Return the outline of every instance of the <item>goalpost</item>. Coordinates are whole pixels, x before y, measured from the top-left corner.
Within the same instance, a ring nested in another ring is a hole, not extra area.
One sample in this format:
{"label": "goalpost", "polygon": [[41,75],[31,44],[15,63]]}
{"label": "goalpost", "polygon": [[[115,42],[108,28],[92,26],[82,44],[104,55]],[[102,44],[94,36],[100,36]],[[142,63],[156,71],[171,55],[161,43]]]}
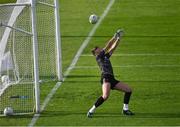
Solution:
{"label": "goalpost", "polygon": [[3,110],[7,107],[12,107],[16,114],[36,112],[36,113],[40,112],[40,95],[39,84],[44,82],[51,81],[62,81],[62,68],[60,28],[60,22],[59,7],[58,0],[17,0],[17,2],[13,4],[4,4],[0,5],[0,75],[1,79],[0,84],[0,114],[3,114]]}

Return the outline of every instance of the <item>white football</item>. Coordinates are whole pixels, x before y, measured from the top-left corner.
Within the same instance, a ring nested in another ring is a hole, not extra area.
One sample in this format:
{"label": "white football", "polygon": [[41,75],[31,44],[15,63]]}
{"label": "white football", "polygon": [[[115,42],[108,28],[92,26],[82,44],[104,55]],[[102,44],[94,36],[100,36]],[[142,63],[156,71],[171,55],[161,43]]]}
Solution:
{"label": "white football", "polygon": [[7,75],[3,75],[1,78],[1,82],[4,83],[8,83],[9,81],[9,76]]}
{"label": "white football", "polygon": [[93,24],[97,23],[98,19],[98,16],[94,14],[92,14],[91,16],[90,14],[89,21],[92,25]]}
{"label": "white football", "polygon": [[7,116],[13,115],[13,109],[10,107],[6,107],[4,110],[4,115]]}

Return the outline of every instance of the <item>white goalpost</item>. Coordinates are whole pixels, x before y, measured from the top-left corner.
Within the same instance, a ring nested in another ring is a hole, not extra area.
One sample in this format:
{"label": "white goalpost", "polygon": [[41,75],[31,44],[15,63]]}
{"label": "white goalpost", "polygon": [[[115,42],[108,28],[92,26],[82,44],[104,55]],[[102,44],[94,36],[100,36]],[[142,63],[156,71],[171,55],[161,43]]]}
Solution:
{"label": "white goalpost", "polygon": [[52,81],[62,81],[62,66],[61,45],[60,24],[59,5],[58,0],[17,0],[17,3],[7,4],[1,4],[0,7],[0,75],[1,79],[0,84],[0,114],[3,114],[3,110],[7,107],[11,107],[14,111],[15,114],[29,113],[33,112],[40,113],[40,93],[39,84],[43,82]]}

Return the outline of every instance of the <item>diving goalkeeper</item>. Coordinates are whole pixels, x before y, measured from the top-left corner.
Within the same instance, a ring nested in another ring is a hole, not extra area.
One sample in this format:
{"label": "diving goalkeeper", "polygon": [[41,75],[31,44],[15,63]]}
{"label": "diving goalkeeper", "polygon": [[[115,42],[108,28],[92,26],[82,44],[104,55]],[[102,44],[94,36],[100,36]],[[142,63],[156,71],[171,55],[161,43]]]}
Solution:
{"label": "diving goalkeeper", "polygon": [[92,117],[94,112],[95,112],[96,108],[100,106],[103,102],[107,100],[110,94],[111,89],[114,90],[116,90],[124,92],[124,103],[122,113],[125,115],[134,115],[134,113],[130,111],[128,106],[131,94],[132,94],[132,91],[130,87],[126,84],[115,79],[112,66],[110,60],[110,58],[114,50],[115,50],[119,43],[121,38],[122,38],[123,32],[122,30],[118,30],[113,37],[107,44],[103,49],[99,47],[96,47],[92,49],[92,53],[96,58],[96,60],[100,68],[101,72],[101,76],[102,92],[102,96],[100,96],[90,110],[88,111],[87,116],[88,117]]}

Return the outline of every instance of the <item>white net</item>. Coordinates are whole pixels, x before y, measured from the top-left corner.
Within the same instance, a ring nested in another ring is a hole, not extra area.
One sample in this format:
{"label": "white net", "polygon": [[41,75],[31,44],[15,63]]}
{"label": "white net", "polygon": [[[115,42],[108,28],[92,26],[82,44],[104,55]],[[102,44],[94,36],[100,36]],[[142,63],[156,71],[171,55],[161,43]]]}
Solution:
{"label": "white net", "polygon": [[[46,81],[49,80],[55,80],[57,79],[56,70],[56,52],[55,33],[55,20],[54,11],[54,7],[48,6],[41,3],[38,3],[37,6],[37,24],[38,38],[39,56],[39,66],[40,80]],[[52,5],[54,4],[54,0],[38,0],[41,2]]]}
{"label": "white net", "polygon": [[[0,16],[1,21],[0,34],[1,38],[0,45],[0,73],[1,77],[0,94],[0,111],[2,115],[4,108],[7,107],[12,107],[15,113],[23,113],[32,112],[34,107],[34,93],[33,88],[34,90],[33,79],[33,74],[32,67],[33,69],[32,47],[32,35],[26,33],[24,32],[31,32],[31,26],[30,7],[28,6],[4,6],[0,7]],[[22,31],[17,30],[12,28],[16,28],[22,30]],[[21,1],[16,2],[21,4]],[[5,18],[1,18],[2,17],[7,17]]]}
{"label": "white net", "polygon": [[[35,107],[34,88],[34,71],[33,54],[32,29],[31,7],[30,5],[24,6],[16,6],[9,6],[0,6],[0,67],[0,75],[1,79],[0,84],[0,114],[3,114],[3,110],[7,107],[12,107],[15,113],[26,113],[33,112]],[[57,80],[56,61],[56,54],[55,31],[55,27],[54,4],[54,0],[39,0],[36,5],[37,25],[36,23],[37,28],[38,50],[39,51],[38,56],[39,62],[38,60],[39,66],[39,77],[41,81],[48,81]],[[18,0],[17,3],[28,3],[28,1],[22,0]]]}

